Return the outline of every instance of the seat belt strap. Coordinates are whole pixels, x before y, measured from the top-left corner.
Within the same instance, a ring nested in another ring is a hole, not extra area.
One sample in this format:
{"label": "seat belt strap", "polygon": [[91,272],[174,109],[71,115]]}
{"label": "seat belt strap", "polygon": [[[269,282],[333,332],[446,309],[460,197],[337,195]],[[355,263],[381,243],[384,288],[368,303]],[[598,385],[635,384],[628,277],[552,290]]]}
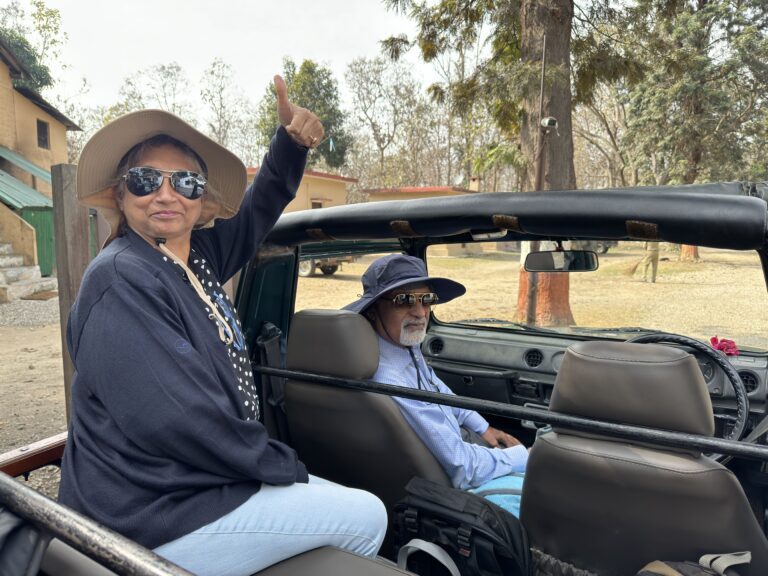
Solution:
{"label": "seat belt strap", "polygon": [[[258,345],[263,349],[267,366],[275,368],[285,368],[284,359],[280,349],[282,334],[281,330],[272,323],[266,322],[263,326],[261,333],[257,340]],[[272,406],[278,407],[284,411],[284,391],[285,379],[279,376],[269,375],[269,379],[271,387],[271,393],[267,400]]]}
{"label": "seat belt strap", "polygon": [[[289,441],[287,422],[284,406],[284,395],[285,379],[274,375],[261,374],[262,392],[265,409],[264,423],[268,430],[276,429],[279,439],[285,442]],[[281,350],[282,332],[278,327],[269,322],[265,322],[262,326],[260,333],[256,340],[260,353],[261,364],[268,367],[281,368],[285,367],[284,356]]]}

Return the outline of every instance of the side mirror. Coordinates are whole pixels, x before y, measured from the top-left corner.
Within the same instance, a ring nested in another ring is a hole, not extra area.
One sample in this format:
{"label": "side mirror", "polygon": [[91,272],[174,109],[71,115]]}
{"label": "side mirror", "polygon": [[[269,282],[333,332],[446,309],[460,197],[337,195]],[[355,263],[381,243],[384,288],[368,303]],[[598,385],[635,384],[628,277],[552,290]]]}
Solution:
{"label": "side mirror", "polygon": [[591,251],[580,251],[566,250],[564,251],[545,251],[529,253],[525,261],[524,267],[527,272],[567,272],[590,271],[598,270],[598,258],[596,253]]}

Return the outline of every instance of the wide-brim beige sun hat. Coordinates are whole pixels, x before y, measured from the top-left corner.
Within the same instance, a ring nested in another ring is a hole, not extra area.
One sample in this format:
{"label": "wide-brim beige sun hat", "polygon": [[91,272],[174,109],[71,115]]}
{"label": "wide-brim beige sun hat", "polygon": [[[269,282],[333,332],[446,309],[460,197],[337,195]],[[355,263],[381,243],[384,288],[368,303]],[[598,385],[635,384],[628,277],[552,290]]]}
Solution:
{"label": "wide-brim beige sun hat", "polygon": [[139,143],[158,135],[167,135],[187,145],[202,159],[206,166],[208,186],[214,190],[219,201],[207,196],[203,211],[197,224],[199,228],[210,223],[216,218],[228,218],[233,216],[238,210],[244,194],[247,180],[246,168],[237,156],[175,115],[162,110],[150,109],[129,113],[109,123],[92,136],[82,150],[77,169],[77,197],[82,204],[99,210],[111,227],[110,241],[116,235],[121,214],[114,192],[116,183],[121,175],[117,174],[118,165],[127,152]]}

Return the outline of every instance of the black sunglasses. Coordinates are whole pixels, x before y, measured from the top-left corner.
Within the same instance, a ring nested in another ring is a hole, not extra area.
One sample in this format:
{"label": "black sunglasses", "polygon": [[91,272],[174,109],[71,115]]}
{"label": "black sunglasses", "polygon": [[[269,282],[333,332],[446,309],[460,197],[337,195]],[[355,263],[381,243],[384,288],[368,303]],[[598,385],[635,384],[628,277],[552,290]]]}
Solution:
{"label": "black sunglasses", "polygon": [[200,198],[203,194],[207,181],[203,176],[191,171],[174,171],[145,167],[135,167],[129,169],[122,179],[126,181],[126,185],[129,192],[136,196],[146,196],[158,190],[162,186],[164,177],[168,177],[174,190],[185,198],[192,200]]}
{"label": "black sunglasses", "polygon": [[436,304],[438,300],[438,295],[435,293],[429,292],[431,293],[403,293],[397,294],[391,299],[394,305],[399,306],[414,306],[418,302],[425,306]]}

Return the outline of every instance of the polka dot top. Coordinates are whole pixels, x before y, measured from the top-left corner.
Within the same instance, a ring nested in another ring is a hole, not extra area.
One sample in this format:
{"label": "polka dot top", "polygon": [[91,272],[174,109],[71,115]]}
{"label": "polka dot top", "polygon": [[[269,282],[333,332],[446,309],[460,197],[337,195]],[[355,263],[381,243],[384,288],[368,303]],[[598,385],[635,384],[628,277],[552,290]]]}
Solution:
{"label": "polka dot top", "polygon": [[[260,419],[259,399],[249,358],[249,354],[242,331],[239,319],[229,298],[204,258],[192,250],[189,257],[188,267],[196,276],[202,285],[205,292],[215,304],[220,314],[227,322],[233,334],[232,342],[226,348],[233,371],[233,381],[239,391],[244,410],[246,420],[256,420]],[[206,314],[210,316],[211,310],[201,299],[200,304],[204,309]],[[172,265],[179,266],[164,255],[163,259]],[[216,319],[212,318],[212,322],[217,323]]]}

